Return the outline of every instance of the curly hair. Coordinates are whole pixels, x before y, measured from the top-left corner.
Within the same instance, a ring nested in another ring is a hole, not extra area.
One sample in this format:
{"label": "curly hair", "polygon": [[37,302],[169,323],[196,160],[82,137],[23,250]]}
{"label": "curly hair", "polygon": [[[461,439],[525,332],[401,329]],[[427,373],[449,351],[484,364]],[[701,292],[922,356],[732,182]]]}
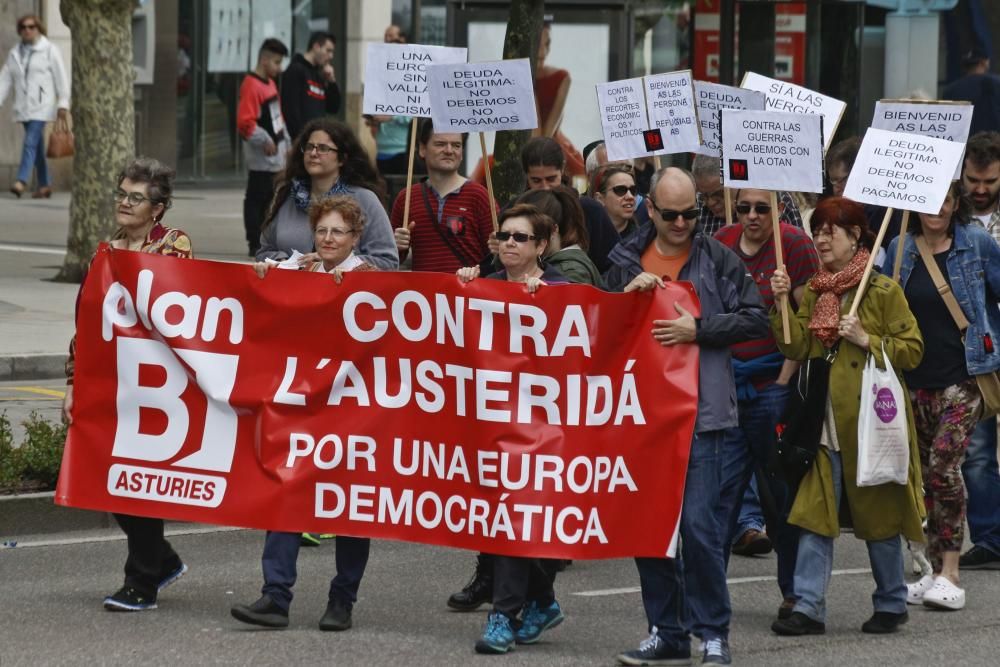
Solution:
{"label": "curly hair", "polygon": [[324,198],[309,207],[308,216],[310,227],[315,231],[320,220],[332,212],[338,212],[351,231],[359,234],[363,229],[365,222],[363,213],[355,198],[347,195],[337,195]]}
{"label": "curly hair", "polygon": [[172,205],[172,198],[175,170],[171,167],[153,158],[140,156],[135,158],[120,171],[116,181],[119,187],[126,177],[133,182],[146,184],[149,198],[152,204],[162,204],[165,208],[155,219],[156,223],[162,219],[166,212]]}

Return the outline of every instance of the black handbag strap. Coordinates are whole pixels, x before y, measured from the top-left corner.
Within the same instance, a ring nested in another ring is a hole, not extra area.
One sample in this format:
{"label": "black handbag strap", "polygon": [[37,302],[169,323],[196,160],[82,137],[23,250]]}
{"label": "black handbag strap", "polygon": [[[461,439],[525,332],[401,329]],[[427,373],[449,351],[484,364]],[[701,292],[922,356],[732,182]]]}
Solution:
{"label": "black handbag strap", "polygon": [[453,237],[451,238],[441,229],[441,225],[438,220],[438,216],[435,214],[431,205],[428,193],[429,187],[425,182],[420,185],[420,187],[426,209],[432,225],[441,238],[444,244],[455,256],[461,263],[463,267],[478,266],[480,262],[470,260],[460,248],[453,244]]}

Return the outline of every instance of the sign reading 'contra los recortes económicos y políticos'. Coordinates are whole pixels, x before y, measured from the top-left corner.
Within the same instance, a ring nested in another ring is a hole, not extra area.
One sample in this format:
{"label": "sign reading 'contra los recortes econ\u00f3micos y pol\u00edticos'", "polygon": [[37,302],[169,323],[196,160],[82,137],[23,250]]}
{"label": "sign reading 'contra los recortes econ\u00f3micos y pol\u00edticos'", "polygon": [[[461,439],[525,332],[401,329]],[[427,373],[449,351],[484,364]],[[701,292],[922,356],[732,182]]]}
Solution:
{"label": "sign reading 'contra los recortes econ\u00f3micos y pol\u00edticos'", "polygon": [[464,63],[467,59],[467,49],[454,47],[369,43],[367,48],[363,105],[363,113],[373,115],[402,115],[416,117],[431,117],[427,78],[427,69],[429,65],[445,63]]}
{"label": "sign reading 'contra los recortes econ\u00f3micos y pol\u00edticos'", "polygon": [[726,187],[815,192],[823,192],[823,174],[822,115],[799,114],[731,109],[721,109],[720,135],[722,156],[723,183]]}
{"label": "sign reading 'contra los recortes econ\u00f3micos y pol\u00edticos'", "polygon": [[622,160],[649,154],[643,136],[648,127],[645,99],[643,88],[644,84],[641,78],[628,79],[597,84],[596,88],[608,161]]}
{"label": "sign reading 'contra los recortes econ\u00f3micos y pol\u00edticos'", "polygon": [[432,122],[437,132],[491,131],[534,129],[538,124],[529,59],[516,59],[492,62],[431,65],[427,68]]}
{"label": "sign reading 'contra los recortes econ\u00f3micos y pol\u00edticos'", "polygon": [[932,214],[938,214],[945,199],[957,166],[964,151],[964,144],[936,138],[868,128],[845,188],[844,196],[862,203]]}

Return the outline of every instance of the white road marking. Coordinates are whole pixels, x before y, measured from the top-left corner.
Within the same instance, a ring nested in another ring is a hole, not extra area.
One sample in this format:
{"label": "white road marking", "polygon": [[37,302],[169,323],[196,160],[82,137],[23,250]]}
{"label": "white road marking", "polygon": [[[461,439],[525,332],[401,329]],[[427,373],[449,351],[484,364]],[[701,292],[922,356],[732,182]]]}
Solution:
{"label": "white road marking", "polygon": [[[122,541],[128,539],[124,533],[119,534],[59,539],[17,542],[12,547],[9,542],[0,542],[0,549],[7,548],[23,548],[57,546],[73,545],[117,541]],[[165,529],[164,533],[165,537],[241,531],[249,529],[234,527],[229,527],[207,526],[209,527]]]}
{"label": "white road marking", "polygon": [[22,252],[44,254],[59,255],[61,256],[66,254],[65,248],[51,248],[35,246],[29,246],[13,244],[6,244],[0,243],[0,251]]}
{"label": "white road marking", "polygon": [[[639,586],[574,592],[572,595],[584,597],[596,597],[639,593],[641,590]],[[748,577],[743,577],[727,579],[727,584],[732,585],[773,581],[777,580],[776,576],[752,576]],[[867,574],[871,572],[870,568],[856,568],[852,569],[834,570],[831,574],[835,576],[846,575]]]}

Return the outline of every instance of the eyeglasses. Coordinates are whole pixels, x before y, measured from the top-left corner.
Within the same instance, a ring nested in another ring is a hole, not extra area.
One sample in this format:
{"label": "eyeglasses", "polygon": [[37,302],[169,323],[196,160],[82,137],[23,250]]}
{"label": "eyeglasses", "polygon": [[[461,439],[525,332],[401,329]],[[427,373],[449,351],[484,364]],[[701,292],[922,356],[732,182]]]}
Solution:
{"label": "eyeglasses", "polygon": [[301,146],[301,151],[304,155],[314,151],[321,155],[327,155],[333,152],[339,153],[339,148],[324,144],[306,143]]}
{"label": "eyeglasses", "polygon": [[637,187],[634,185],[630,186],[620,185],[609,188],[616,196],[620,197],[624,197],[626,193],[630,193],[634,197],[637,193]]}
{"label": "eyeglasses", "polygon": [[771,206],[767,204],[761,204],[759,203],[752,206],[749,204],[737,204],[735,207],[737,213],[741,215],[748,215],[752,209],[754,211],[759,215],[768,215],[771,211]]}
{"label": "eyeglasses", "polygon": [[496,239],[500,242],[505,242],[512,239],[517,243],[525,243],[530,240],[536,240],[541,237],[520,232],[513,232],[499,231],[495,233]]}
{"label": "eyeglasses", "polygon": [[720,188],[712,192],[703,194],[703,198],[707,201],[716,201],[720,200],[724,198],[724,188]]}
{"label": "eyeglasses", "polygon": [[18,31],[21,31],[31,29],[37,29],[38,25],[33,23],[29,24],[27,23],[23,23],[25,24],[20,24],[18,27]]}
{"label": "eyeglasses", "polygon": [[347,230],[335,228],[315,228],[315,236],[318,238],[325,238],[329,236],[337,240],[341,240],[354,233],[354,230]]}
{"label": "eyeglasses", "polygon": [[649,199],[650,204],[655,212],[665,221],[673,221],[679,216],[688,221],[696,219],[700,215],[700,210],[697,208],[692,208],[687,210],[681,211],[669,209],[658,209],[652,199]]}
{"label": "eyeglasses", "polygon": [[115,202],[120,204],[126,201],[130,207],[136,207],[147,201],[151,201],[151,199],[137,192],[126,192],[122,189],[118,189],[113,192],[113,197]]}

